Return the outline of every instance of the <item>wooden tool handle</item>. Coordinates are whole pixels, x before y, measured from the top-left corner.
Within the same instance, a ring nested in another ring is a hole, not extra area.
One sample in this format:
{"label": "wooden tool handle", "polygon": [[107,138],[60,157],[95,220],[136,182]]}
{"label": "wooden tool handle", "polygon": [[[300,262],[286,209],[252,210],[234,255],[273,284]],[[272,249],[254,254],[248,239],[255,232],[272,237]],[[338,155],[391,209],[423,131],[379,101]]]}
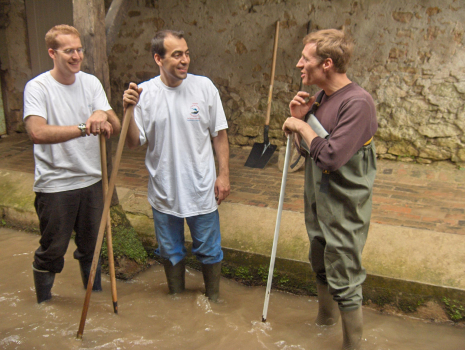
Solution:
{"label": "wooden tool handle", "polygon": [[[114,309],[114,313],[118,313],[117,300],[117,296],[116,281],[114,259],[112,241],[111,223],[111,219],[110,214],[108,214],[106,226],[107,239],[108,261],[111,285],[113,307]],[[108,190],[108,174],[107,163],[106,146],[106,142],[105,135],[101,134],[100,137],[101,164],[102,174],[102,183],[104,201]]]}
{"label": "wooden tool handle", "polygon": [[118,144],[116,154],[115,161],[111,176],[108,190],[105,197],[104,206],[95,249],[85,298],[79,328],[77,335],[77,339],[82,339],[85,323],[94,281],[102,244],[107,218],[109,214],[109,210],[112,196],[115,185],[117,172],[118,172],[119,165],[121,158],[130,121],[133,115],[134,107],[136,106],[129,106],[126,111]]}
{"label": "wooden tool handle", "polygon": [[278,44],[279,30],[279,21],[277,21],[276,24],[276,29],[274,42],[273,53],[272,64],[271,77],[271,81],[270,83],[268,99],[266,115],[265,125],[269,125],[270,120],[271,106],[273,88],[275,72],[276,61]]}

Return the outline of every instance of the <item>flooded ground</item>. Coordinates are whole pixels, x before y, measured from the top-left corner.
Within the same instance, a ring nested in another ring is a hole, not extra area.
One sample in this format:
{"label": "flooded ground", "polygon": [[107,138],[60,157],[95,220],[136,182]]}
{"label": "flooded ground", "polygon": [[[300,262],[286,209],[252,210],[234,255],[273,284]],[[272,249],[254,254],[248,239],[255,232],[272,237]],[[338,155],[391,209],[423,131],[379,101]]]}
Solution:
{"label": "flooded ground", "polygon": [[[341,326],[322,328],[312,324],[318,311],[316,298],[276,292],[271,294],[267,323],[261,322],[265,291],[264,287],[246,287],[226,279],[221,280],[221,303],[211,305],[202,294],[203,284],[201,272],[189,269],[186,278],[187,292],[179,297],[169,297],[162,265],[153,266],[130,282],[117,281],[119,314],[113,314],[109,276],[103,275],[103,293],[93,293],[82,340],[76,339],[85,293],[80,279],[78,263],[72,257],[74,242],[69,245],[64,271],[56,276],[52,300],[38,305],[36,301],[31,267],[33,252],[38,246],[39,236],[28,233],[0,228],[0,349],[220,349],[340,349],[342,341]],[[465,350],[465,328],[451,325],[439,325],[404,317],[389,316],[364,308],[365,327],[364,332],[364,349],[375,350],[414,350],[419,349]]]}

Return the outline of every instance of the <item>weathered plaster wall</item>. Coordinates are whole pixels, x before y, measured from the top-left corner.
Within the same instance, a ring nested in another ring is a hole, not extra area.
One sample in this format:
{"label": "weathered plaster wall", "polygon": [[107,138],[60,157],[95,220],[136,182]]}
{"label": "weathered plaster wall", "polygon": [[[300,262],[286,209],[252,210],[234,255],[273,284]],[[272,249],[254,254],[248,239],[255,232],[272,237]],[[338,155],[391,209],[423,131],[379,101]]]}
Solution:
{"label": "weathered plaster wall", "polygon": [[32,78],[29,54],[27,34],[25,6],[23,0],[0,0],[0,76],[2,80],[3,99],[6,125],[8,134],[15,132],[25,132],[24,125],[22,121],[23,101],[23,90],[28,80]]}
{"label": "weathered plaster wall", "polygon": [[380,127],[376,139],[379,157],[424,162],[449,159],[455,162],[465,162],[465,106],[465,67],[464,28],[465,8],[462,0],[442,0],[403,1],[363,0],[359,1],[325,0],[306,1],[296,0],[174,0],[170,1],[140,0],[131,2],[131,8],[109,59],[113,97],[112,105],[121,112],[121,93],[130,81],[141,82],[159,74],[150,52],[150,41],[155,31],[168,28],[184,30],[191,52],[191,73],[209,76],[220,90],[229,123],[230,142],[235,145],[251,145],[255,142],[262,142],[262,136],[270,78],[273,41],[276,21],[280,19],[281,25],[270,127],[271,142],[282,146],[284,138],[280,128],[288,113],[288,103],[300,86],[300,75],[295,66],[302,50],[301,40],[305,36],[309,19],[312,29],[345,27],[356,40],[356,48],[351,67],[348,72],[349,77],[371,93],[376,102]]}
{"label": "weathered plaster wall", "polygon": [[[112,106],[121,114],[121,94],[130,81],[141,82],[159,74],[150,54],[150,40],[156,30],[168,28],[185,30],[192,57],[191,72],[211,77],[220,90],[229,123],[230,143],[241,146],[261,142],[270,80],[272,50],[276,19],[281,23],[270,127],[271,142],[281,146],[284,142],[281,126],[288,113],[288,103],[300,86],[300,75],[295,66],[302,49],[301,41],[306,33],[308,20],[314,29],[344,26],[353,36],[357,44],[351,67],[348,72],[349,77],[371,93],[377,105],[379,128],[376,138],[377,150],[380,157],[410,161],[429,162],[433,160],[451,160],[458,163],[465,163],[465,65],[464,30],[465,7],[462,0],[427,0],[406,2],[398,0],[327,1],[269,0],[139,0],[131,2],[131,8],[109,59],[112,89]],[[7,133],[24,131],[22,120],[23,89],[27,81],[32,78],[27,38],[24,0],[0,0],[0,63]],[[312,93],[316,88],[306,88]]]}

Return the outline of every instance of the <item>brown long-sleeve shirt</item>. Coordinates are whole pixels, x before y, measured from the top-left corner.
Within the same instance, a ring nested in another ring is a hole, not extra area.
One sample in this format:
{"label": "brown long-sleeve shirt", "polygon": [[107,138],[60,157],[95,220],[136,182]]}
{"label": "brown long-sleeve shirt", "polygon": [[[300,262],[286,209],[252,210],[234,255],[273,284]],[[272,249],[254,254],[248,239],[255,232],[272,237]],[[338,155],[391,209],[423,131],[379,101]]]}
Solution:
{"label": "brown long-sleeve shirt", "polygon": [[334,171],[342,166],[369,140],[374,136],[378,126],[374,102],[370,94],[355,83],[350,83],[329,96],[324,95],[320,105],[315,114],[317,118],[330,135],[327,140],[317,136],[312,142],[310,148],[310,154],[319,168],[330,171]]}

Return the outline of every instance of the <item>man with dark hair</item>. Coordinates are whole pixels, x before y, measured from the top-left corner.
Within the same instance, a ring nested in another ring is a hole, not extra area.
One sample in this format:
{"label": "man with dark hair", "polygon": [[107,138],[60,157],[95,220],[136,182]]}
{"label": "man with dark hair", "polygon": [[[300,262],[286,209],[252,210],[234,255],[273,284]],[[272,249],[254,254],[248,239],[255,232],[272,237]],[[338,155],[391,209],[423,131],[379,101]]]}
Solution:
{"label": "man with dark hair", "polygon": [[[148,146],[145,163],[149,172],[148,199],[152,207],[158,248],[156,252],[163,260],[170,294],[182,293],[185,289],[185,263],[186,249],[184,245],[184,218],[188,224],[192,238],[192,251],[201,263],[207,297],[214,302],[218,300],[222,258],[218,205],[229,195],[229,147],[226,129],[227,123],[218,91],[211,81],[205,77],[188,74],[190,59],[188,46],[181,32],[167,31],[157,32],[152,41],[152,49],[153,57],[160,70],[160,75],[137,86],[131,82],[129,89],[125,91],[123,101],[125,111],[130,107],[126,115],[130,120],[126,143],[128,147],[133,148],[148,142]],[[217,178],[211,140],[218,160],[219,172]]]}
{"label": "man with dark hair", "polygon": [[164,58],[166,53],[166,49],[164,45],[164,41],[166,37],[171,36],[178,39],[184,39],[184,34],[182,31],[166,30],[162,30],[164,31],[160,31],[155,34],[151,41],[151,46],[152,58],[157,53],[160,57]]}
{"label": "man with dark hair", "polygon": [[[77,247],[74,253],[74,258],[79,260],[84,288],[87,284],[103,208],[99,143],[97,135],[103,134],[109,137],[120,132],[120,122],[108,103],[105,93],[99,80],[93,76],[80,71],[83,55],[79,32],[73,27],[66,25],[58,25],[49,30],[45,38],[49,55],[55,64],[53,69],[38,76],[27,83],[24,93],[24,120],[28,134],[34,143],[35,171],[35,181],[33,189],[36,193],[35,206],[40,223],[40,246],[35,252],[33,264],[34,281],[38,303],[49,300],[56,273],[60,273],[64,266],[64,258],[73,230],[76,232],[75,240]],[[96,274],[93,290],[101,290],[100,263]]]}
{"label": "man with dark hair", "polygon": [[[376,172],[376,152],[372,140],[377,128],[377,122],[374,102],[369,93],[348,79],[346,72],[353,46],[352,42],[343,31],[331,29],[311,33],[303,39],[304,47],[297,68],[301,69],[303,85],[317,85],[321,90],[314,97],[300,90],[290,103],[290,116],[282,126],[286,134],[297,133],[297,138],[306,149],[305,182],[305,220],[311,247],[309,256],[312,268],[316,274],[319,309],[316,321],[318,325],[327,326],[335,324],[341,314],[343,331],[343,350],[359,349],[363,330],[362,308],[362,284],[367,274],[361,263],[362,250],[365,244],[370,223],[373,185]],[[325,137],[319,136],[305,119],[310,112],[314,112],[317,120],[329,135]]]}

